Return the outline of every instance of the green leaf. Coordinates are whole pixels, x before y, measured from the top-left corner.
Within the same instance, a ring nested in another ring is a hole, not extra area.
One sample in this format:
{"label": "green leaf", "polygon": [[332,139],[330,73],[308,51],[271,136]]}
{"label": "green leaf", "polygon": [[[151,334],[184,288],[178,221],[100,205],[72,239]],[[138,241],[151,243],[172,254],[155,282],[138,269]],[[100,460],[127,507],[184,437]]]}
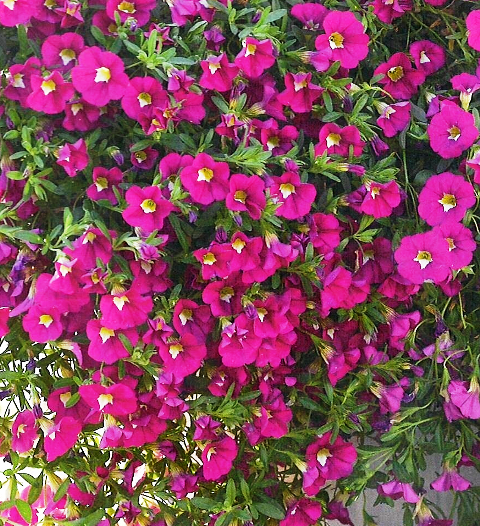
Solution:
{"label": "green leaf", "polygon": [[30,505],[25,501],[16,498],[15,502],[15,506],[22,517],[29,524],[32,520],[32,510]]}
{"label": "green leaf", "polygon": [[214,510],[218,505],[219,503],[213,500],[213,499],[201,497],[193,497],[190,501],[194,506],[198,508],[203,510],[210,511]]}
{"label": "green leaf", "polygon": [[227,483],[226,492],[226,498],[224,504],[226,508],[231,507],[232,507],[236,497],[236,488],[235,483],[233,479],[229,479]]}
{"label": "green leaf", "polygon": [[68,400],[65,405],[66,408],[70,408],[77,404],[80,399],[80,395],[77,391],[77,393],[73,394]]}
{"label": "green leaf", "polygon": [[70,483],[70,479],[67,477],[60,485],[54,496],[53,500],[54,502],[58,502],[66,493],[69,487]]}
{"label": "green leaf", "polygon": [[283,508],[277,503],[273,501],[270,502],[256,503],[254,505],[257,510],[262,514],[266,516],[274,519],[281,520],[285,517],[285,512]]}

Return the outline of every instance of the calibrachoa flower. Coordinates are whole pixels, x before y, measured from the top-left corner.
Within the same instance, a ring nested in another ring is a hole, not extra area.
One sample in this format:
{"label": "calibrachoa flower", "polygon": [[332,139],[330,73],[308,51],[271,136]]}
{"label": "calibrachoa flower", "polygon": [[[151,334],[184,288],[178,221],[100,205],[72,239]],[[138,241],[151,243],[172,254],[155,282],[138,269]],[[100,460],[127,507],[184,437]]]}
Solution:
{"label": "calibrachoa flower", "polygon": [[448,264],[454,270],[459,270],[470,264],[473,258],[473,254],[477,247],[477,244],[473,238],[472,232],[461,223],[447,221],[434,228],[440,237],[444,239],[447,244],[449,253]]}
{"label": "calibrachoa flower", "polygon": [[68,71],[75,65],[79,55],[84,48],[84,40],[82,36],[75,33],[68,32],[61,35],[52,35],[45,40],[41,49],[43,64],[49,68],[59,69],[62,71]]}
{"label": "calibrachoa flower", "polygon": [[229,436],[225,436],[224,438],[208,443],[202,452],[201,458],[203,465],[203,475],[206,480],[217,480],[224,475],[228,474],[232,468],[233,462],[237,455],[238,447],[234,439]]}
{"label": "calibrachoa flower", "polygon": [[153,186],[142,188],[133,185],[127,192],[125,198],[128,205],[121,215],[130,226],[139,227],[146,232],[152,232],[163,228],[164,221],[173,209],[173,204],[163,197],[162,193],[159,187]]}
{"label": "calibrachoa flower", "polygon": [[58,150],[58,158],[57,163],[64,168],[67,174],[71,177],[75,177],[78,171],[80,171],[87,167],[90,159],[88,153],[85,141],[80,139],[73,144],[66,144]]}
{"label": "calibrachoa flower", "polygon": [[461,221],[466,213],[467,209],[473,207],[476,202],[475,194],[472,185],[461,176],[453,174],[449,172],[445,172],[440,174],[430,177],[419,195],[419,200],[418,213],[429,225],[433,226],[445,223],[447,221]]}
{"label": "calibrachoa flower", "polygon": [[357,157],[361,155],[365,144],[360,135],[358,128],[354,126],[347,126],[342,128],[334,123],[328,123],[323,126],[319,133],[319,142],[315,147],[315,154],[320,155],[325,151],[329,154],[335,154],[347,158],[350,154],[350,147],[352,147],[353,156]]}
{"label": "calibrachoa flower", "polygon": [[261,76],[265,70],[271,67],[275,62],[274,51],[272,43],[269,39],[259,41],[251,37],[247,37],[240,52],[235,59],[235,65],[239,67],[248,78],[257,78]]}
{"label": "calibrachoa flower", "polygon": [[118,184],[123,181],[123,174],[119,168],[115,167],[109,170],[101,167],[95,167],[93,170],[93,183],[87,190],[87,196],[91,199],[95,201],[102,199],[108,200],[112,205],[116,205],[118,201],[113,189],[115,187],[119,193]]}
{"label": "calibrachoa flower", "polygon": [[374,77],[383,73],[384,77],[378,81],[388,93],[397,99],[404,100],[409,99],[416,94],[419,85],[423,83],[425,79],[424,72],[413,70],[409,57],[403,53],[394,53],[387,62],[377,67],[374,72]]}
{"label": "calibrachoa flower", "polygon": [[247,176],[243,174],[235,174],[230,177],[229,183],[230,189],[225,199],[225,203],[228,209],[234,211],[246,211],[252,219],[256,220],[260,219],[262,212],[266,205],[265,188],[264,182],[257,175]]}
{"label": "calibrachoa flower", "polygon": [[65,108],[67,101],[71,99],[74,93],[73,87],[70,83],[66,83],[60,73],[55,71],[46,76],[42,77],[36,75],[32,75],[31,80],[32,92],[28,97],[26,103],[31,109],[49,114],[56,114],[62,112]]}
{"label": "calibrachoa flower", "polygon": [[272,197],[281,205],[275,210],[276,215],[290,219],[297,219],[309,213],[316,196],[316,190],[314,186],[310,184],[301,182],[299,175],[293,172],[286,172],[280,177],[271,178],[273,183],[270,189]]}
{"label": "calibrachoa flower", "polygon": [[106,5],[106,14],[113,20],[115,20],[115,14],[118,14],[122,23],[124,23],[128,19],[134,19],[138,25],[141,26],[147,23],[150,18],[150,13],[156,5],[154,0],[107,0]]}
{"label": "calibrachoa flower", "polygon": [[311,111],[314,103],[321,95],[323,88],[310,82],[312,77],[312,73],[298,73],[296,74],[288,73],[285,77],[285,82],[286,90],[281,93],[277,96],[277,100],[282,104],[291,108],[294,112],[303,113]]}
{"label": "calibrachoa flower", "polygon": [[417,69],[426,75],[430,75],[441,69],[445,63],[445,51],[443,47],[428,40],[424,40],[422,41],[418,41],[411,44],[409,50],[414,59]]}
{"label": "calibrachoa flower", "polygon": [[406,102],[401,102],[389,105],[383,102],[376,102],[375,105],[380,113],[380,116],[376,122],[382,129],[386,137],[393,137],[406,128],[410,121],[411,104],[407,100]]}
{"label": "calibrachoa flower", "polygon": [[199,81],[199,85],[207,89],[216,90],[220,92],[228,91],[233,86],[233,79],[237,76],[239,69],[237,65],[229,63],[227,55],[223,53],[219,56],[209,56],[206,60],[200,61],[200,65],[203,71],[203,74]]}
{"label": "calibrachoa flower", "polygon": [[473,115],[463,110],[453,103],[445,101],[440,107],[440,111],[434,115],[427,129],[430,141],[431,148],[442,157],[447,159],[457,157],[474,144],[479,134],[478,129],[476,128]]}
{"label": "calibrachoa flower", "polygon": [[466,19],[466,26],[468,34],[468,45],[477,51],[480,51],[480,11],[474,10],[469,13]]}
{"label": "calibrachoa flower", "polygon": [[369,38],[365,31],[363,24],[358,20],[352,12],[332,11],[326,15],[323,21],[323,28],[326,33],[317,37],[315,41],[315,46],[317,50],[321,51],[326,48],[331,48],[331,61],[340,61],[341,66],[349,69],[357,67],[360,61],[364,59],[368,54],[368,48]]}
{"label": "calibrachoa flower", "polygon": [[72,69],[72,79],[73,85],[81,94],[86,101],[97,106],[103,106],[112,100],[117,100],[122,98],[126,91],[128,83],[128,77],[124,71],[124,65],[121,59],[114,54],[108,51],[103,51],[99,48],[95,46],[84,50],[80,55],[78,59],[78,65]]}
{"label": "calibrachoa flower", "polygon": [[388,183],[383,184],[375,182],[370,182],[365,184],[366,192],[365,196],[360,208],[362,212],[371,215],[376,218],[387,217],[391,214],[393,209],[399,205],[401,201],[401,195],[397,182],[392,180]]}
{"label": "calibrachoa flower", "polygon": [[280,521],[279,526],[311,526],[317,523],[322,514],[322,509],[321,504],[310,499],[302,498],[288,507],[285,518]]}
{"label": "calibrachoa flower", "polygon": [[432,231],[428,232],[404,237],[401,242],[395,253],[395,259],[398,265],[398,272],[412,283],[421,284],[427,281],[432,281],[437,284],[447,278],[450,273],[448,248],[446,244],[442,243],[442,239],[437,231]]}

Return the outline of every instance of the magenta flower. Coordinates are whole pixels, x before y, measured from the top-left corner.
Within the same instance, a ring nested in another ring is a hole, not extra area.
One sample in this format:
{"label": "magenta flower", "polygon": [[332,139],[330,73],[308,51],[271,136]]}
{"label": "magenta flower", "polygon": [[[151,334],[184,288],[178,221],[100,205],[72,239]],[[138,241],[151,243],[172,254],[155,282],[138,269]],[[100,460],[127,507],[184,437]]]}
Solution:
{"label": "magenta flower", "polygon": [[106,5],[106,14],[113,20],[115,20],[115,14],[119,14],[122,24],[128,19],[134,19],[139,26],[142,26],[150,20],[150,13],[154,8],[156,4],[155,0],[107,0]]}
{"label": "magenta flower", "polygon": [[466,19],[466,23],[468,39],[468,45],[473,49],[480,52],[480,11],[476,10],[472,10],[468,15]]}
{"label": "magenta flower", "polygon": [[32,2],[28,0],[0,0],[0,26],[12,27],[21,24],[25,24],[29,22],[31,18],[35,16],[38,12],[42,3],[38,0]]}
{"label": "magenta flower", "polygon": [[90,341],[88,348],[88,355],[94,360],[101,363],[112,364],[121,359],[126,358],[130,355],[125,346],[119,337],[120,333],[128,339],[133,347],[137,344],[139,338],[136,329],[113,330],[104,325],[103,320],[89,320],[86,327],[86,332],[87,336]]}
{"label": "magenta flower", "polygon": [[12,426],[12,440],[11,444],[12,450],[18,453],[24,453],[32,449],[36,439],[38,438],[38,427],[34,413],[31,411],[26,410],[18,414],[15,419]]}
{"label": "magenta flower", "polygon": [[306,3],[304,4],[295,4],[291,10],[291,15],[303,23],[304,29],[311,30],[319,30],[326,16],[330,12],[327,8],[320,4],[312,3]]}
{"label": "magenta flower", "polygon": [[222,280],[209,283],[203,288],[202,295],[203,302],[209,305],[209,306],[214,317],[229,316],[240,313],[242,309],[241,300],[242,295],[246,288],[242,283],[232,277]]}
{"label": "magenta flower", "polygon": [[355,16],[351,11],[332,11],[328,13],[323,21],[323,27],[325,34],[319,35],[315,41],[315,46],[318,51],[322,51],[325,49],[331,49],[331,61],[340,61],[341,66],[345,68],[350,69],[357,67],[360,61],[364,59],[368,54],[368,49],[369,37],[365,33],[365,29],[363,25]]}
{"label": "magenta flower", "polygon": [[412,0],[374,0],[374,14],[383,22],[387,24],[391,24],[394,19],[401,17],[404,13],[412,10],[413,6]]}
{"label": "magenta flower", "polygon": [[22,323],[23,327],[29,334],[29,338],[33,341],[41,343],[44,343],[58,339],[63,331],[63,326],[61,320],[61,313],[57,308],[50,306],[34,305],[29,310],[27,315],[23,318]]}
{"label": "magenta flower", "polygon": [[441,69],[445,64],[445,52],[444,48],[428,40],[421,40],[423,41],[418,41],[411,44],[409,50],[414,60],[416,66],[418,70],[423,72],[427,76],[432,74]]}
{"label": "magenta flower", "polygon": [[233,174],[230,178],[229,183],[230,189],[225,199],[226,206],[229,210],[236,211],[246,211],[252,219],[256,220],[260,219],[262,212],[266,206],[265,185],[263,181],[260,177],[255,175],[249,176],[242,174]]}
{"label": "magenta flower", "polygon": [[473,258],[473,254],[476,249],[477,244],[473,237],[472,231],[461,223],[447,221],[432,229],[439,233],[437,234],[446,241],[448,248],[449,256],[448,265],[454,270],[459,270],[469,265]]}
{"label": "magenta flower", "polygon": [[382,129],[386,137],[393,137],[406,128],[410,122],[410,118],[411,106],[410,102],[406,101],[388,105],[386,103],[380,102],[376,103],[375,105],[381,114],[380,115],[376,122]]}
{"label": "magenta flower", "polygon": [[318,520],[322,515],[322,507],[320,503],[307,498],[303,498],[297,501],[296,501],[288,507],[286,515],[284,519],[280,521],[279,526],[312,526],[316,524]]}
{"label": "magenta flower", "polygon": [[476,201],[474,190],[471,184],[464,179],[464,177],[447,172],[430,177],[427,181],[419,196],[419,200],[418,213],[429,225],[433,226],[442,224],[448,221],[454,222],[462,220],[467,210],[475,205]]}
{"label": "magenta flower", "polygon": [[100,301],[100,309],[102,313],[102,324],[111,329],[127,329],[141,325],[147,321],[148,313],[153,309],[153,302],[150,296],[143,296],[133,287],[126,291],[124,290],[117,291],[113,294],[109,294],[103,295]]}
{"label": "magenta flower", "polygon": [[200,65],[203,71],[203,74],[199,81],[199,85],[204,88],[224,92],[230,90],[233,84],[233,79],[238,75],[239,69],[237,65],[229,63],[227,55],[224,53],[218,56],[209,56],[206,60],[200,61]]}
{"label": "magenta flower", "polygon": [[225,326],[222,332],[218,351],[222,359],[222,363],[227,367],[240,367],[254,362],[258,355],[258,351],[263,339],[255,334],[252,320],[242,313],[230,324]]}
{"label": "magenta flower", "polygon": [[332,433],[328,432],[317,439],[307,447],[306,456],[307,469],[304,475],[303,484],[303,488],[306,495],[311,496],[315,496],[325,484],[327,480],[336,480],[346,477],[352,473],[354,465],[357,459],[357,451],[353,445],[344,441],[342,437],[338,436],[333,444],[330,442]]}
{"label": "magenta flower", "polygon": [[296,73],[298,74],[287,73],[285,77],[285,82],[286,90],[277,95],[277,99],[282,105],[290,107],[295,113],[306,113],[311,111],[314,103],[321,95],[324,89],[310,82],[312,77],[312,73]]}
{"label": "magenta flower", "polygon": [[432,482],[431,485],[432,489],[440,492],[444,492],[448,491],[452,489],[455,491],[465,491],[470,488],[471,484],[468,480],[459,475],[456,469],[450,468],[445,467],[442,475]]}
{"label": "magenta flower", "polygon": [[391,215],[393,209],[399,205],[401,201],[401,195],[398,183],[394,180],[384,184],[373,181],[365,184],[366,192],[364,199],[360,207],[361,212],[377,218],[387,217]]}
{"label": "magenta flower", "polygon": [[212,244],[209,249],[200,249],[193,252],[193,256],[202,264],[202,279],[208,280],[214,277],[225,278],[229,276],[230,272],[230,268],[229,264],[233,255],[230,244]]}
{"label": "magenta flower", "polygon": [[178,338],[171,338],[165,343],[160,343],[158,347],[158,352],[163,362],[165,372],[174,374],[175,376],[183,378],[196,372],[201,366],[203,361],[207,354],[207,350],[204,344],[191,334],[186,333]]}
{"label": "magenta flower", "polygon": [[275,212],[276,215],[282,217],[293,220],[298,219],[309,213],[316,196],[316,190],[314,185],[307,183],[302,183],[298,174],[293,172],[286,172],[280,177],[272,177],[272,184],[270,191],[273,198],[277,203],[281,203]]}
{"label": "magenta flower", "polygon": [[182,184],[189,192],[193,201],[207,206],[215,201],[223,201],[229,192],[229,182],[230,172],[228,163],[224,162],[216,162],[209,154],[201,153],[196,156],[191,165],[186,167],[181,171],[180,176]]}
{"label": "magenta flower", "polygon": [[122,416],[131,415],[137,411],[137,398],[134,390],[130,387],[122,383],[118,383],[108,387],[97,384],[81,385],[79,388],[80,397],[86,402],[93,412],[97,412],[114,416]]}
{"label": "magenta flower", "polygon": [[270,119],[263,123],[260,132],[260,141],[264,146],[264,150],[271,151],[273,156],[285,154],[293,147],[293,143],[298,137],[298,131],[296,127],[288,125],[283,127],[282,129],[279,129],[277,121],[273,119]]}
{"label": "magenta flower", "polygon": [[66,103],[65,110],[65,117],[62,123],[64,128],[70,131],[89,131],[98,126],[101,115],[101,110],[96,106],[89,104],[83,99],[75,99],[75,98]]}
{"label": "magenta flower", "polygon": [[208,443],[202,452],[201,458],[203,465],[203,475],[206,481],[212,481],[217,480],[224,475],[228,474],[233,466],[233,462],[237,456],[238,448],[236,441],[229,436],[225,436],[224,438]]}
{"label": "magenta flower", "polygon": [[274,50],[272,43],[269,39],[259,41],[252,37],[247,37],[244,42],[242,49],[236,57],[234,61],[236,66],[238,66],[248,78],[255,79],[261,76],[265,70],[271,67],[275,63]]}
{"label": "magenta flower", "polygon": [[447,390],[450,403],[454,405],[460,412],[463,418],[480,419],[480,390],[478,382],[476,379],[472,379],[470,386],[466,381],[452,380],[449,384]]}
{"label": "magenta flower", "polygon": [[417,234],[412,236],[406,236],[402,240],[394,255],[396,261],[398,265],[398,272],[412,283],[417,284],[421,284],[427,281],[438,283],[446,279],[450,274],[450,268],[447,263],[450,261],[447,245],[441,242],[438,231],[429,231],[431,232]]}
{"label": "magenta flower", "polygon": [[329,155],[334,154],[344,157],[348,157],[350,153],[350,147],[353,146],[353,155],[356,157],[361,156],[365,143],[361,138],[360,133],[357,127],[352,125],[348,126],[342,128],[334,123],[328,123],[323,125],[319,133],[319,142],[315,147],[315,155],[319,156],[326,151]]}
{"label": "magenta flower", "polygon": [[117,198],[113,190],[113,186],[118,189],[118,185],[123,181],[123,174],[121,170],[116,167],[109,169],[101,167],[95,167],[93,170],[93,184],[87,188],[86,192],[88,197],[93,200],[96,201],[103,199],[110,201],[111,205],[116,205],[118,202]]}
{"label": "magenta flower", "polygon": [[47,453],[47,461],[52,462],[70,450],[75,444],[82,429],[82,424],[70,415],[62,418],[55,424],[49,427],[45,434],[44,445],[45,452]]}
{"label": "magenta flower", "polygon": [[95,46],[84,50],[79,57],[79,64],[72,69],[72,81],[74,86],[82,95],[87,102],[100,107],[105,105],[112,100],[117,100],[122,98],[125,93],[128,83],[128,77],[124,72],[124,65],[122,60],[112,52],[104,51]]}
{"label": "magenta flower", "polygon": [[385,76],[377,82],[383,85],[385,90],[397,99],[404,100],[409,99],[416,94],[419,86],[424,82],[425,76],[423,72],[414,70],[407,55],[403,53],[395,53],[387,62],[382,64],[375,69],[374,76],[382,74]]}
{"label": "magenta flower", "polygon": [[80,171],[87,167],[90,160],[87,150],[86,144],[83,139],[80,139],[73,144],[68,143],[59,149],[58,154],[58,159],[56,162],[65,169],[66,173],[71,177],[75,177],[78,171]]}
{"label": "magenta flower", "polygon": [[154,108],[159,107],[163,107],[168,101],[168,97],[167,92],[163,89],[161,84],[156,78],[148,77],[135,77],[131,78],[121,102],[123,109],[128,116],[133,119],[138,120],[140,115],[143,114],[150,117],[153,113]]}
{"label": "magenta flower", "polygon": [[127,192],[125,197],[128,205],[126,209],[121,213],[126,223],[134,227],[139,227],[146,232],[151,232],[163,229],[164,221],[174,208],[173,204],[163,197],[161,190],[158,186],[153,186],[142,188],[133,185]]}
{"label": "magenta flower", "polygon": [[73,68],[79,55],[83,50],[85,46],[83,36],[72,32],[59,35],[52,35],[47,38],[42,45],[41,51],[42,55],[43,63],[47,68],[54,68],[63,71],[67,71]]}
{"label": "magenta flower", "polygon": [[477,67],[477,75],[472,75],[467,73],[463,73],[458,75],[453,76],[450,81],[454,90],[461,91],[459,96],[462,108],[467,111],[473,94],[480,89],[480,79],[478,76],[479,69]]}
{"label": "magenta flower", "polygon": [[377,490],[380,495],[392,498],[394,500],[402,499],[409,503],[415,503],[419,502],[420,498],[418,494],[414,491],[411,485],[407,483],[403,483],[396,480],[391,481],[386,483],[380,484],[377,488]]}
{"label": "magenta flower", "polygon": [[460,156],[463,152],[472,146],[478,137],[479,133],[476,127],[473,115],[468,112],[463,110],[452,102],[444,101],[440,107],[440,111],[433,116],[430,123],[427,128],[427,132],[429,136],[431,148],[442,157],[447,159]]}

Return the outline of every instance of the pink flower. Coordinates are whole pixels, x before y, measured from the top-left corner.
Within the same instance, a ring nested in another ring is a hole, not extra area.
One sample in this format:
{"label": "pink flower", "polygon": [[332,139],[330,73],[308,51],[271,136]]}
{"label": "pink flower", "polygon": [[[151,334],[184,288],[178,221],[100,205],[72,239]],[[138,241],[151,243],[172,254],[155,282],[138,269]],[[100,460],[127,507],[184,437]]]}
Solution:
{"label": "pink flower", "polygon": [[428,280],[438,284],[450,275],[450,267],[446,264],[450,260],[447,245],[442,243],[437,231],[431,231],[426,233],[422,233],[411,236],[404,237],[394,255],[396,261],[398,265],[398,272],[412,283],[417,284],[421,284]]}
{"label": "pink flower", "polygon": [[12,27],[21,24],[25,24],[29,22],[31,18],[37,14],[40,8],[41,3],[39,0],[35,0],[32,2],[28,0],[0,0],[0,26]]}
{"label": "pink flower", "polygon": [[288,507],[286,515],[284,519],[280,521],[279,526],[311,526],[317,524],[318,519],[322,516],[322,507],[320,503],[307,498],[303,498],[297,501],[296,501]]}
{"label": "pink flower", "polygon": [[119,334],[123,335],[130,342],[133,347],[137,344],[139,338],[136,329],[113,330],[107,327],[102,320],[91,320],[87,323],[86,332],[87,336],[90,341],[88,348],[88,355],[94,360],[101,363],[112,364],[121,359],[126,358],[130,355],[125,346],[119,337]]}
{"label": "pink flower", "polygon": [[412,0],[374,0],[374,14],[383,22],[387,24],[391,24],[394,19],[401,17],[404,13],[412,10],[413,4]]}
{"label": "pink flower", "polygon": [[194,257],[202,264],[202,279],[208,280],[214,277],[225,278],[229,276],[230,272],[230,268],[229,264],[233,255],[231,246],[227,244],[212,244],[209,249],[200,249],[193,252]]}
{"label": "pink flower", "polygon": [[325,150],[329,156],[333,154],[348,158],[350,154],[350,146],[353,146],[353,155],[356,157],[361,155],[364,147],[366,143],[360,138],[360,133],[357,127],[352,125],[348,126],[342,128],[334,123],[328,123],[323,125],[319,133],[319,142],[315,147],[315,155],[320,156]]}
{"label": "pink flower", "polygon": [[242,49],[236,57],[234,61],[236,66],[237,66],[245,73],[246,77],[254,79],[260,77],[266,69],[270,68],[275,63],[274,50],[272,43],[269,39],[259,41],[252,37],[247,37],[244,42]]}
{"label": "pink flower", "polygon": [[138,406],[135,391],[130,387],[122,383],[118,383],[108,387],[97,384],[81,385],[79,388],[80,397],[91,407],[92,412],[98,412],[115,416],[122,416],[131,415],[136,412]]}
{"label": "pink flower", "polygon": [[113,187],[117,188],[118,192],[118,185],[123,181],[123,174],[120,169],[115,167],[110,169],[108,169],[101,167],[95,167],[93,170],[93,184],[87,188],[86,192],[88,197],[93,200],[96,201],[103,199],[110,201],[111,205],[116,205],[118,202],[117,198],[113,190]]}
{"label": "pink flower", "polygon": [[365,196],[360,208],[362,212],[377,218],[387,217],[391,215],[393,209],[399,205],[401,201],[401,196],[397,181],[393,180],[385,184],[379,183],[373,181],[365,184],[366,192]]}
{"label": "pink flower", "polygon": [[186,333],[178,338],[171,338],[165,343],[160,343],[158,347],[159,354],[164,364],[165,372],[174,374],[175,376],[183,378],[194,373],[200,368],[203,361],[207,354],[207,350],[204,344],[191,334]]}
{"label": "pink flower", "polygon": [[282,217],[293,220],[298,219],[309,213],[316,196],[316,190],[313,184],[306,183],[302,183],[298,174],[293,172],[286,172],[280,177],[272,177],[272,185],[270,188],[271,194],[277,203],[281,203],[275,212],[276,215]]}
{"label": "pink flower", "polygon": [[299,73],[297,74],[287,73],[285,77],[285,82],[286,90],[281,93],[277,96],[277,100],[283,105],[288,106],[295,112],[300,113],[306,113],[311,111],[314,103],[320,96],[324,89],[310,82],[312,75],[311,73]]}
{"label": "pink flower", "polygon": [[466,23],[468,39],[468,45],[476,51],[480,51],[480,11],[476,10],[472,10],[468,15],[466,19]]}
{"label": "pink flower", "polygon": [[27,315],[23,318],[22,323],[23,327],[29,334],[30,339],[40,343],[44,343],[58,339],[64,330],[61,321],[61,313],[57,308],[38,305],[34,305],[29,310]]}
{"label": "pink flower", "polygon": [[382,64],[375,69],[374,76],[382,74],[385,76],[377,82],[383,85],[385,90],[397,99],[404,100],[409,99],[416,94],[418,87],[425,81],[425,76],[423,72],[414,70],[408,57],[403,53],[395,53],[387,62]]}
{"label": "pink flower", "polygon": [[150,13],[154,8],[156,4],[155,0],[107,0],[106,5],[106,14],[113,20],[115,20],[115,14],[118,14],[122,23],[124,23],[128,19],[134,19],[139,26],[142,26],[150,20]]}
{"label": "pink flower", "polygon": [[427,132],[429,136],[431,148],[442,157],[447,159],[460,156],[463,152],[472,146],[478,137],[479,133],[476,127],[473,115],[463,110],[453,103],[445,101],[440,107],[440,111],[433,116],[430,123],[427,128]]}
{"label": "pink flower", "polygon": [[252,219],[256,220],[260,219],[262,212],[266,206],[265,185],[261,178],[255,175],[249,176],[242,174],[235,174],[230,177],[229,183],[230,189],[225,199],[226,206],[229,210],[236,211],[246,211]]}
{"label": "pink flower", "polygon": [[74,86],[82,95],[87,102],[100,107],[105,105],[112,100],[117,100],[122,98],[125,93],[128,83],[128,77],[124,72],[124,65],[122,60],[115,54],[107,51],[103,51],[99,48],[95,46],[87,49],[82,52],[79,57],[79,65],[72,68],[72,81]]}
{"label": "pink flower", "polygon": [[196,156],[191,165],[186,167],[181,171],[180,176],[182,184],[189,192],[193,201],[207,206],[215,201],[223,201],[229,192],[229,181],[230,171],[227,162],[216,162],[209,154],[201,153]]}
{"label": "pink flower", "polygon": [[45,434],[44,445],[45,452],[47,453],[47,461],[52,462],[70,450],[75,444],[82,429],[82,424],[70,415],[62,418],[55,424],[51,426]]}
{"label": "pink flower", "polygon": [[426,76],[430,75],[441,69],[445,64],[445,52],[444,48],[428,40],[421,40],[423,41],[418,41],[411,44],[409,50],[415,62],[415,64],[418,70],[423,72]]}
{"label": "pink flower", "polygon": [[391,481],[383,484],[380,484],[377,488],[378,493],[383,496],[389,497],[395,500],[402,498],[406,502],[411,503],[415,503],[419,502],[420,498],[418,494],[414,491],[411,485],[407,483],[403,483],[396,480]]}
{"label": "pink flower", "polygon": [[26,410],[17,415],[12,426],[12,440],[11,444],[12,450],[18,453],[24,453],[30,450],[33,446],[35,441],[38,437],[37,429],[38,429],[34,412]]}
{"label": "pink flower", "polygon": [[375,105],[381,114],[376,122],[382,129],[386,137],[393,137],[406,128],[410,122],[410,117],[411,105],[409,101],[388,105],[382,102],[379,102]]}
{"label": "pink flower", "polygon": [[206,481],[212,481],[217,480],[224,475],[228,474],[233,466],[233,462],[237,456],[238,448],[236,441],[229,436],[225,436],[224,438],[208,443],[202,452],[201,458],[203,465],[203,475]]}
{"label": "pink flower", "polygon": [[130,226],[139,227],[146,232],[152,233],[155,230],[162,230],[165,219],[174,208],[173,204],[163,197],[162,193],[159,187],[153,186],[142,188],[133,185],[127,192],[125,196],[128,206],[122,213],[123,218]]}
{"label": "pink flower", "polygon": [[113,294],[109,294],[103,295],[100,301],[100,309],[102,313],[102,324],[111,329],[127,329],[141,325],[147,321],[148,313],[153,309],[153,302],[151,296],[143,296],[133,287],[126,291],[124,290],[117,291]]}
{"label": "pink flower", "polygon": [[351,11],[330,11],[323,21],[323,27],[325,34],[319,35],[315,41],[315,46],[317,50],[322,51],[325,49],[331,49],[331,61],[340,61],[341,66],[345,68],[350,69],[357,67],[360,61],[364,59],[368,54],[368,49],[369,37],[365,34],[365,30],[363,25],[355,16]]}
{"label": "pink flower", "polygon": [[311,30],[319,30],[326,16],[330,12],[327,8],[320,4],[312,3],[306,3],[304,4],[295,4],[291,10],[291,15],[303,23],[304,29]]}
{"label": "pink flower", "polygon": [[203,74],[199,81],[199,85],[204,88],[224,92],[230,90],[233,84],[233,79],[238,75],[239,69],[235,64],[230,64],[226,54],[222,53],[219,57],[210,55],[206,60],[200,61],[200,65],[203,71]]}
{"label": "pink flower", "polygon": [[150,117],[153,113],[154,108],[161,107],[168,102],[168,95],[158,80],[152,77],[135,77],[131,79],[126,90],[121,102],[123,109],[128,116],[133,119],[138,120],[140,115],[143,114]]}
{"label": "pink flower", "polygon": [[56,162],[65,169],[66,173],[71,177],[75,177],[78,171],[80,171],[87,167],[90,160],[87,150],[86,144],[83,139],[80,139],[73,144],[68,143],[59,149],[58,154],[58,159]]}
{"label": "pink flower", "polygon": [[75,33],[65,33],[61,35],[52,35],[47,38],[42,45],[41,51],[42,55],[43,63],[48,69],[54,67],[62,71],[68,71],[75,65],[77,58],[84,48],[84,41],[83,37]]}
{"label": "pink flower", "polygon": [[429,225],[433,226],[441,224],[447,221],[453,222],[462,220],[467,210],[475,205],[476,201],[474,190],[471,184],[465,180],[462,176],[455,175],[449,172],[446,172],[430,177],[427,181],[419,196],[419,200],[418,213]]}
{"label": "pink flower", "polygon": [[472,231],[461,223],[447,221],[432,229],[437,232],[439,237],[443,238],[447,244],[449,254],[448,265],[454,270],[459,270],[470,264],[473,258],[473,254],[476,249],[477,244],[473,237]]}
{"label": "pink flower", "polygon": [[285,154],[293,147],[293,143],[298,137],[298,131],[296,127],[288,125],[283,127],[282,129],[279,129],[277,121],[273,119],[270,119],[264,123],[260,131],[260,138],[261,142],[264,146],[264,150],[271,151],[273,156]]}
{"label": "pink flower", "polygon": [[99,108],[86,102],[85,100],[80,98],[71,100],[65,105],[65,117],[62,123],[64,128],[70,131],[89,131],[95,128],[99,123],[101,112]]}
{"label": "pink flower", "polygon": [[303,487],[305,494],[309,496],[314,496],[325,484],[327,480],[336,480],[346,477],[352,473],[357,457],[357,453],[353,445],[344,441],[342,437],[338,436],[332,445],[331,440],[332,433],[328,432],[317,439],[307,447],[306,456],[307,469],[304,474]]}
{"label": "pink flower", "polygon": [[452,380],[449,384],[447,390],[450,403],[457,407],[463,418],[480,419],[480,390],[478,380],[472,379],[469,387],[467,382],[456,380]]}
{"label": "pink flower", "polygon": [[205,286],[202,292],[202,300],[209,305],[213,316],[219,317],[224,316],[229,316],[240,313],[242,309],[241,300],[242,294],[246,291],[246,286],[231,276],[226,279],[209,283]]}
{"label": "pink flower", "polygon": [[455,491],[465,491],[470,488],[471,484],[469,481],[459,475],[456,469],[450,468],[445,467],[442,475],[432,482],[431,485],[432,489],[440,492],[444,492],[448,491],[452,489]]}

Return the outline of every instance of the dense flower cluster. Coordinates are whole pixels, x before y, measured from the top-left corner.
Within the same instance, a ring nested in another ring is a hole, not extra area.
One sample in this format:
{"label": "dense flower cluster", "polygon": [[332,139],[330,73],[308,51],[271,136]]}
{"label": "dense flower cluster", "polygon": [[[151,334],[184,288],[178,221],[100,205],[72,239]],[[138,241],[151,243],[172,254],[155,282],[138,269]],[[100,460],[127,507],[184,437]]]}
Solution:
{"label": "dense flower cluster", "polygon": [[[0,456],[13,467],[3,474],[0,516],[6,525],[48,524],[107,525],[309,526],[331,520],[352,525],[347,507],[367,488],[377,489],[379,503],[402,499],[405,504],[404,524],[450,526],[454,519],[436,515],[435,492],[459,491],[456,511],[459,526],[475,525],[480,508],[463,466],[479,468],[480,370],[478,255],[479,115],[474,98],[480,87],[480,13],[469,4],[446,9],[442,0],[301,3],[209,0],[106,0],[80,3],[75,0],[0,0],[0,71],[0,337],[0,398],[6,413],[0,419]],[[426,457],[434,452],[443,455],[435,481],[425,480]]]}

